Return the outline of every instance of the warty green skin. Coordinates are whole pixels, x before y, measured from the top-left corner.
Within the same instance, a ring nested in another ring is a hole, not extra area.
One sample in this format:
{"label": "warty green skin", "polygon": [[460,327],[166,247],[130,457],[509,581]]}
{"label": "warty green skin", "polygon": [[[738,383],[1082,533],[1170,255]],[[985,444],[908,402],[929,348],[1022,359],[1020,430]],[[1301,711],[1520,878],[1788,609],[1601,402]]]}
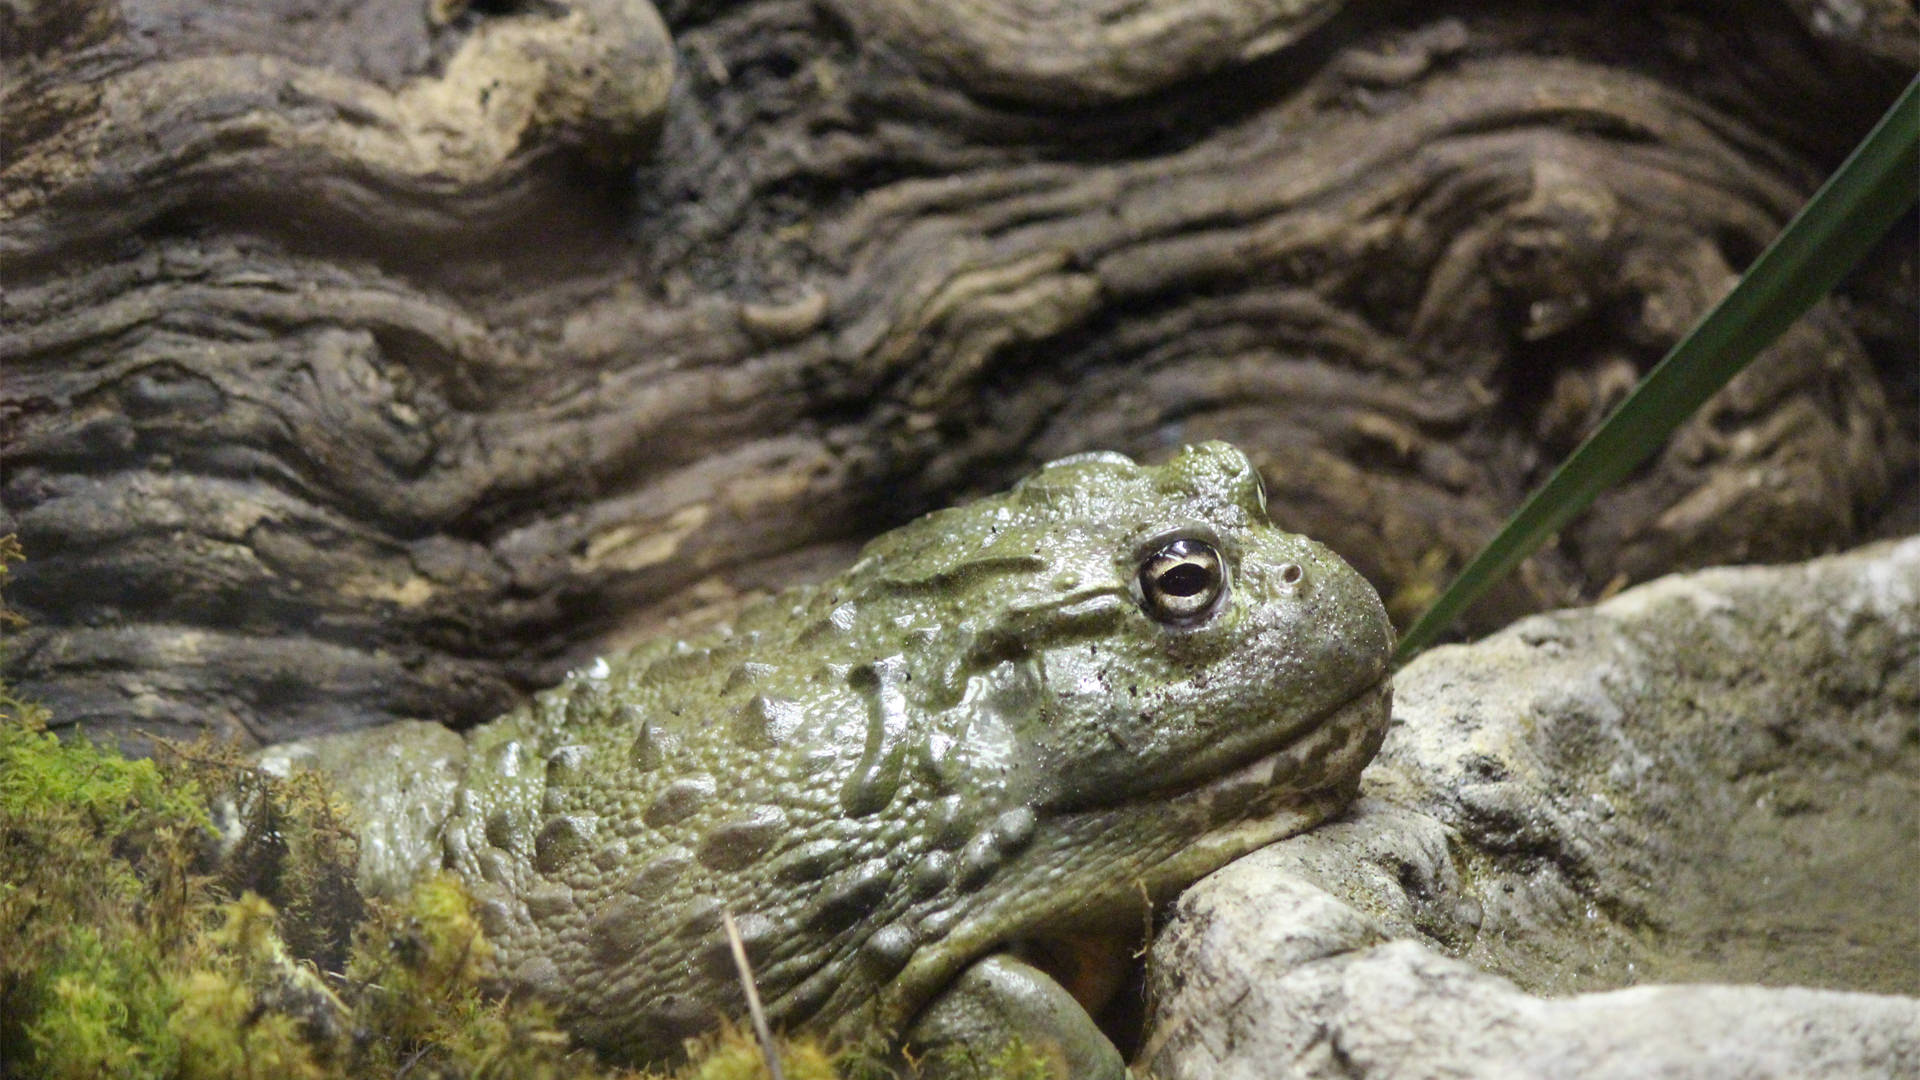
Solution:
{"label": "warty green skin", "polygon": [[[785,591],[743,612],[731,628],[687,641],[658,641],[578,673],[525,708],[472,731],[445,759],[456,781],[417,780],[421,797],[374,793],[377,848],[408,863],[429,850],[469,882],[506,978],[555,1004],[578,1037],[616,1057],[643,1062],[675,1059],[685,1038],[746,1011],[720,919],[733,914],[774,1024],[847,1034],[900,1031],[971,963],[1022,939],[1140,925],[1141,910],[1239,855],[1319,822],[1344,805],[1385,732],[1391,629],[1375,591],[1327,548],[1269,526],[1257,473],[1238,450],[1216,443],[1190,447],[1157,468],[1105,453],[1056,461],[1007,492],[922,518],[872,541],[848,570],[819,585]],[[1203,537],[1220,551],[1230,579],[1225,601],[1205,620],[1185,628],[1155,622],[1140,604],[1139,562],[1170,537]]]}

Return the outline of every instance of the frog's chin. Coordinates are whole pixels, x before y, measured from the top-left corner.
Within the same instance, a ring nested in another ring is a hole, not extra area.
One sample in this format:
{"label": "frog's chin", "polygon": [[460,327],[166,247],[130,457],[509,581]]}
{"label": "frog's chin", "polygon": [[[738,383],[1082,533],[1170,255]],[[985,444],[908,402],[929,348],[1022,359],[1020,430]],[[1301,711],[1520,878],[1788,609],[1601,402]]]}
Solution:
{"label": "frog's chin", "polygon": [[[1032,847],[1058,855],[1061,863],[1092,867],[1077,887],[1036,893],[1023,888],[1024,881],[1003,882],[994,896],[944,937],[918,952],[878,1001],[869,1023],[898,1028],[967,963],[991,951],[1015,950],[1050,973],[1095,1012],[1114,985],[1115,964],[1134,955],[1155,908],[1212,871],[1263,846],[1310,829],[1342,811],[1356,791],[1359,774],[1381,745],[1390,712],[1391,688],[1384,679],[1319,718],[1308,731],[1283,746],[1198,783],[1150,792],[1043,822]],[[1111,838],[1140,832],[1142,843],[1114,848]],[[1106,854],[1092,861],[1083,856],[1104,846]],[[1010,923],[1019,929],[1010,935],[1000,929]]]}
{"label": "frog's chin", "polygon": [[1181,803],[1213,824],[1208,831],[1160,866],[1120,910],[1107,910],[1095,916],[1084,908],[1077,919],[1008,944],[1010,948],[1053,976],[1093,1015],[1100,1016],[1138,958],[1142,926],[1151,926],[1152,908],[1171,891],[1177,891],[1231,861],[1284,838],[1303,832],[1339,813],[1357,790],[1359,775],[1381,746],[1391,713],[1391,681],[1384,679],[1326,715],[1308,734],[1213,779],[1157,797]]}
{"label": "frog's chin", "polygon": [[1155,906],[1218,868],[1261,847],[1311,829],[1343,811],[1357,793],[1359,778],[1382,744],[1391,713],[1391,683],[1384,678],[1323,715],[1303,735],[1208,779],[1176,788],[1161,788],[1053,822],[1054,844],[1064,847],[1096,845],[1094,837],[1119,833],[1158,834],[1161,850],[1121,878],[1080,891],[1052,912],[1034,914],[1030,924],[1046,932],[1139,927],[1144,906]]}

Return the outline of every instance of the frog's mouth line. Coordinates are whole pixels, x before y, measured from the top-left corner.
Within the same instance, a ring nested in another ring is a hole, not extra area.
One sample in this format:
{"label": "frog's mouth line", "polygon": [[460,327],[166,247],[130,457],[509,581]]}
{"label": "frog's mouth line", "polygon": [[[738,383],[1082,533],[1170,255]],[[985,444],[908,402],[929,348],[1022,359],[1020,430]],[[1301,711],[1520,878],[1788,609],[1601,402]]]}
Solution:
{"label": "frog's mouth line", "polygon": [[[1168,897],[1232,860],[1318,824],[1348,801],[1344,794],[1329,799],[1329,794],[1350,791],[1384,739],[1391,711],[1391,678],[1384,677],[1314,720],[1308,728],[1284,744],[1208,780],[1153,792],[1132,802],[1182,802],[1206,815],[1217,826],[1169,864],[1181,864]],[[1153,937],[1155,898],[1143,889],[1133,910],[1116,919],[1112,911],[1082,927],[1072,921],[1045,927],[1002,946],[1049,974],[1079,1002],[1126,1055],[1131,1056],[1142,1031],[1141,994],[1121,992],[1143,984],[1145,945]],[[1313,804],[1326,808],[1307,817],[1279,812],[1284,807]]]}
{"label": "frog's mouth line", "polygon": [[[1328,767],[1332,758],[1350,758],[1343,743],[1359,734],[1373,734],[1372,750],[1385,730],[1391,682],[1383,653],[1371,680],[1349,695],[1310,714],[1274,715],[1219,732],[1211,741],[1179,754],[1161,750],[1163,760],[1132,782],[1122,779],[1102,785],[1068,782],[1067,790],[1046,800],[1046,812],[1059,815],[1180,802],[1207,790],[1271,788],[1310,792],[1339,786],[1341,770]],[[1354,775],[1371,759],[1372,749],[1351,767]],[[1116,742],[1136,760],[1141,753],[1117,738]]]}
{"label": "frog's mouth line", "polygon": [[1339,704],[1286,732],[1280,745],[1256,753],[1242,762],[1192,780],[1153,789],[1127,802],[1159,803],[1196,798],[1248,798],[1293,791],[1303,795],[1350,785],[1374,756],[1385,734],[1391,706],[1391,679],[1384,676]]}

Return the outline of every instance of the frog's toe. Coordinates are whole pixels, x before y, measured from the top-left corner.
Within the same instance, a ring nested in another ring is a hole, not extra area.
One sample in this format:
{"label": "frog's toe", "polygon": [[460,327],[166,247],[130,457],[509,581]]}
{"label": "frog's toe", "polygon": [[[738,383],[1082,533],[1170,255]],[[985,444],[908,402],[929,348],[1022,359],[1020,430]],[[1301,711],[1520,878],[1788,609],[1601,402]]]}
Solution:
{"label": "frog's toe", "polygon": [[920,1014],[909,1032],[908,1047],[921,1063],[921,1075],[929,1080],[974,1080],[1008,1073],[1008,1054],[1028,1055],[1046,1065],[1055,1080],[1126,1080],[1127,1070],[1119,1052],[1070,993],[1046,973],[1012,956],[997,953],[974,964]]}

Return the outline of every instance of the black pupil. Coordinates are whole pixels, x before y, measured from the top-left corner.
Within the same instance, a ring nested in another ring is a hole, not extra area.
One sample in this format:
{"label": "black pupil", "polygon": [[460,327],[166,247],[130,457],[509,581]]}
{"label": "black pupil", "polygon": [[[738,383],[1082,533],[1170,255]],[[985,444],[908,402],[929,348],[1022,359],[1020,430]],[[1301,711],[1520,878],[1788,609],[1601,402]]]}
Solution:
{"label": "black pupil", "polygon": [[1158,579],[1159,588],[1168,595],[1179,597],[1195,596],[1208,588],[1211,576],[1207,569],[1193,562],[1184,562],[1165,571]]}

